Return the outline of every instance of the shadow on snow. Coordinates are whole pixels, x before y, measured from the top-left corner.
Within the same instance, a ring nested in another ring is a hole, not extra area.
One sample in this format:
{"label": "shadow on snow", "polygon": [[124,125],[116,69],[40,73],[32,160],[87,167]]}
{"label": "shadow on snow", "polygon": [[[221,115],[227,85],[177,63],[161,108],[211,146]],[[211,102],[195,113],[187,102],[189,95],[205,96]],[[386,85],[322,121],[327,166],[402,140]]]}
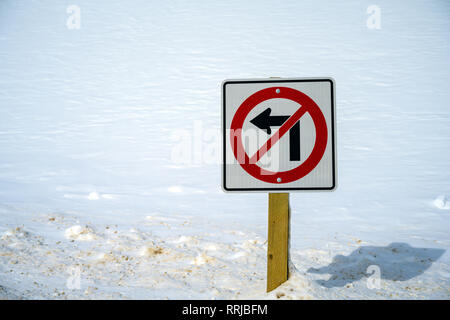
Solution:
{"label": "shadow on snow", "polygon": [[432,264],[442,256],[445,250],[433,248],[416,248],[404,243],[392,243],[386,247],[366,246],[362,246],[357,249],[347,256],[339,255],[335,256],[332,262],[327,266],[316,268],[311,268],[306,272],[320,274],[331,274],[329,280],[316,280],[321,285],[329,288],[334,287],[341,287],[345,285],[369,276],[373,274],[366,272],[369,266],[374,265],[379,267],[381,279],[396,281],[406,281],[424,273]]}

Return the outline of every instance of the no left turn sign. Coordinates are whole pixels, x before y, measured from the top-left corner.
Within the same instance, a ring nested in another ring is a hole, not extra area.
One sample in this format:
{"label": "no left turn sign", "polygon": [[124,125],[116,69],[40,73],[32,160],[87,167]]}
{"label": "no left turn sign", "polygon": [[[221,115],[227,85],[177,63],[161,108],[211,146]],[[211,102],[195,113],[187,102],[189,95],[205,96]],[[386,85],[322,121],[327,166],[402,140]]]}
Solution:
{"label": "no left turn sign", "polygon": [[222,91],[223,163],[222,184],[224,191],[288,191],[333,190],[336,185],[335,118],[334,80],[330,78],[310,78],[308,79],[270,79],[248,80],[227,80],[223,82]]}

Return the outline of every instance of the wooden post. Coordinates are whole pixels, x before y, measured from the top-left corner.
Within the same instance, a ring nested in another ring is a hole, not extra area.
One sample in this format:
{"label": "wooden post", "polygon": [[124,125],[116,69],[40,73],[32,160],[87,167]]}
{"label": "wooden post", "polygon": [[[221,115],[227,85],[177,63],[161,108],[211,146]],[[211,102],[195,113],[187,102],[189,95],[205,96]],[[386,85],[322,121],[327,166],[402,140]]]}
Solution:
{"label": "wooden post", "polygon": [[268,241],[267,264],[267,292],[269,292],[276,288],[288,279],[288,253],[289,231],[289,193],[269,193],[268,198]]}

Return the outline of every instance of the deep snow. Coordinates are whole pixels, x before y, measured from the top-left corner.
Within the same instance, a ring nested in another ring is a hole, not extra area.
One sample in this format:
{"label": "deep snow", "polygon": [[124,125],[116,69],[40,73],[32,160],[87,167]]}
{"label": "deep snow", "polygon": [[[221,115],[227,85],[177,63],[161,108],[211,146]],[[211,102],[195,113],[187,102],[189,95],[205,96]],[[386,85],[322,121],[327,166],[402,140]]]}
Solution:
{"label": "deep snow", "polygon": [[[449,1],[375,1],[381,10],[381,30],[367,29],[367,8],[373,1],[225,1],[164,1],[157,4],[147,1],[1,1],[0,5],[0,298],[333,298],[450,298],[450,121],[449,62],[450,52]],[[337,84],[338,189],[332,193],[297,193],[291,195],[291,279],[277,291],[265,295],[267,194],[224,194],[220,187],[220,83],[227,78],[259,78],[271,76],[291,77],[332,76]],[[74,4],[81,8],[81,30],[67,29],[67,6]],[[181,141],[190,142],[194,154],[180,162],[173,159],[173,151]],[[377,265],[381,272],[380,288],[369,289],[367,267]],[[67,287],[75,271],[80,273],[80,289]]]}

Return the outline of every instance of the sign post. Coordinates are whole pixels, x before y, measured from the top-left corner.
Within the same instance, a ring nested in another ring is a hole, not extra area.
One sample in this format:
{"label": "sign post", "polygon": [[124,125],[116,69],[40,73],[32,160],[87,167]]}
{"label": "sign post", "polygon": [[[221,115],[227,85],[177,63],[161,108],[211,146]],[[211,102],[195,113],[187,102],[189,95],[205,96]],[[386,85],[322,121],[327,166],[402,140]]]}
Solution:
{"label": "sign post", "polygon": [[316,191],[333,191],[336,187],[336,147],[335,84],[333,78],[310,78],[274,79],[263,79],[225,80],[222,85],[222,114],[223,148],[222,187],[225,192],[268,192],[268,243],[267,266],[267,292],[271,291],[288,279],[289,220],[290,211],[289,202],[289,192]]}
{"label": "sign post", "polygon": [[289,193],[268,193],[268,238],[267,261],[267,292],[269,292],[276,288],[288,279],[288,259],[289,237]]}

